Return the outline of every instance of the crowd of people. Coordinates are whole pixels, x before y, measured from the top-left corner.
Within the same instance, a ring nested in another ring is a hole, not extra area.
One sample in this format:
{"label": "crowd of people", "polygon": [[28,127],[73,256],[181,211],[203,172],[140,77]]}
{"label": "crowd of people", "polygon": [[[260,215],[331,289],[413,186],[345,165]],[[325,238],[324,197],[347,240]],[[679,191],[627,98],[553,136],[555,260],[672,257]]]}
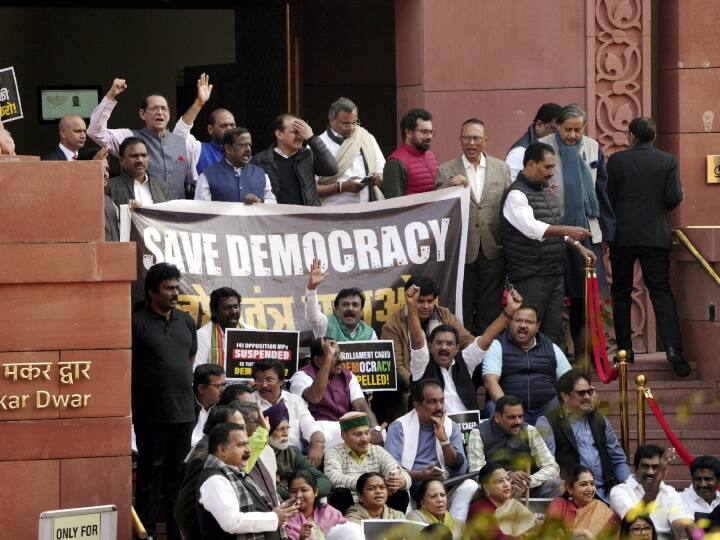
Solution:
{"label": "crowd of people", "polygon": [[[379,339],[375,329],[362,320],[365,296],[354,286],[338,291],[331,314],[320,310],[317,293],[326,276],[318,259],[309,267],[304,318],[314,334],[309,357],[287,381],[283,364],[269,359],[254,363],[251,384],[227,380],[224,365],[227,328],[244,328],[241,293],[225,286],[211,292],[211,321],[198,329],[190,316],[177,308],[180,270],[163,262],[150,268],[145,279],[145,303],[132,317],[132,413],[138,453],[135,507],[146,528],[154,535],[163,496],[168,539],[274,538],[309,539],[357,538],[360,522],[369,519],[405,519],[426,525],[428,537],[518,538],[538,533],[537,519],[522,501],[530,497],[550,500],[545,517],[578,538],[697,538],[699,530],[720,526],[720,463],[712,456],[697,457],[691,468],[692,484],[681,494],[663,482],[674,453],[653,445],[640,446],[633,457],[633,471],[608,419],[600,413],[590,375],[571,366],[585,353],[583,291],[584,265],[595,265],[604,293],[608,294],[603,258],[610,256],[616,342],[633,358],[630,336],[630,298],[635,260],[640,260],[669,362],[677,375],[688,376],[668,272],[670,229],[667,213],[683,200],[676,157],[654,148],[655,124],[643,116],[629,123],[630,149],[605,158],[599,143],[583,134],[588,117],[580,105],[545,103],[503,160],[486,154],[489,127],[475,116],[459,125],[459,156],[441,165],[433,154],[433,114],[420,108],[410,110],[400,120],[401,145],[385,159],[373,135],[360,124],[358,106],[343,96],[330,105],[327,126],[319,136],[306,121],[291,113],[279,114],[273,126],[275,144],[253,155],[251,132],[236,125],[233,112],[218,108],[209,115],[207,143],[191,135],[193,123],[213,92],[205,74],[197,82],[197,98],[169,131],[170,110],[164,96],[148,95],[139,108],[140,129],[108,128],[111,115],[128,83],[116,78],[86,127],[84,119],[70,115],[59,122],[59,144],[44,160],[100,159],[105,163],[106,241],[118,241],[118,206],[126,204],[131,208],[182,198],[250,204],[356,205],[461,185],[471,192],[461,319],[438,303],[438,284],[420,270],[405,284],[404,303],[380,329],[380,338],[394,341],[398,391],[365,395],[355,375],[340,365],[338,342]],[[486,419],[465,438],[449,414],[481,408]],[[0,154],[15,153],[11,135],[0,126]],[[108,154],[119,159],[121,175],[109,179]],[[570,340],[566,339],[562,305],[568,298]],[[487,402],[478,403],[478,387],[484,386]],[[86,148],[88,134],[100,148]]]}

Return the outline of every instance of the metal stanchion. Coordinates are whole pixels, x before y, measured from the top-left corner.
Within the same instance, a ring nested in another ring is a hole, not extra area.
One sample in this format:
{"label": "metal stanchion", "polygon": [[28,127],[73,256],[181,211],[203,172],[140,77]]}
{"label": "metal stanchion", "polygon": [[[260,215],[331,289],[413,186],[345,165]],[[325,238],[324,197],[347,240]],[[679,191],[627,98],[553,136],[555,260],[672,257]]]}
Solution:
{"label": "metal stanchion", "polygon": [[645,406],[646,378],[644,374],[638,374],[635,378],[635,382],[637,386],[637,441],[638,447],[645,445]]}
{"label": "metal stanchion", "polygon": [[618,359],[620,394],[621,422],[621,444],[627,456],[630,456],[629,447],[629,415],[628,404],[627,381],[627,352],[624,350],[619,350],[617,355]]}
{"label": "metal stanchion", "polygon": [[585,318],[584,323],[584,348],[582,362],[583,369],[585,373],[589,373],[590,369],[590,353],[592,346],[592,338],[590,324],[590,315],[588,310],[589,302],[589,295],[591,294],[590,285],[590,279],[595,271],[590,258],[584,258],[585,282],[584,309]]}
{"label": "metal stanchion", "polygon": [[146,539],[148,536],[147,532],[139,518],[133,506],[131,506],[131,512],[132,522],[133,528],[137,537],[141,539]]}

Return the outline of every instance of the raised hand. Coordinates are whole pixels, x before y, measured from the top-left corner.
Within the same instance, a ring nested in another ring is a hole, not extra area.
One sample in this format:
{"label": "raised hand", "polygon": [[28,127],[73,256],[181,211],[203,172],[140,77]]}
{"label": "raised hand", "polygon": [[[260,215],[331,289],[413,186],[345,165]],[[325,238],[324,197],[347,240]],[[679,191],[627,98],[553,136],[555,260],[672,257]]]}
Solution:
{"label": "raised hand", "polygon": [[508,292],[506,306],[505,310],[509,316],[513,314],[521,307],[523,300],[522,296],[517,290],[513,289]]}
{"label": "raised hand", "polygon": [[321,284],[325,279],[328,273],[324,273],[321,268],[321,263],[318,258],[314,258],[311,266],[307,288],[309,291],[316,290],[317,286]]}
{"label": "raised hand", "polygon": [[213,86],[212,84],[209,84],[209,76],[203,72],[197,82],[197,99],[204,105],[210,98]]}
{"label": "raised hand", "polygon": [[313,137],[313,132],[311,127],[304,121],[300,119],[295,119],[291,122],[291,126],[296,129],[303,140],[306,141]]}
{"label": "raised hand", "polygon": [[111,86],[106,95],[109,99],[114,100],[116,97],[127,89],[127,84],[125,80],[120,78],[115,78]]}
{"label": "raised hand", "polygon": [[420,295],[420,288],[416,285],[412,285],[405,290],[405,301],[408,311],[413,310],[417,310],[417,301]]}

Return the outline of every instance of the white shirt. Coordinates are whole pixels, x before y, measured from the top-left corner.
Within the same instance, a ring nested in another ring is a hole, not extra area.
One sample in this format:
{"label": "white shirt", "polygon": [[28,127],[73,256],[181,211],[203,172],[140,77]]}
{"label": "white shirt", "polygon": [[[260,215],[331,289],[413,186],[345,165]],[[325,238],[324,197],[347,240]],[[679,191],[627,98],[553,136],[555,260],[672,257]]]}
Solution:
{"label": "white shirt", "polygon": [[695,512],[704,513],[710,513],[717,507],[720,505],[720,493],[716,492],[714,500],[709,504],[696,493],[692,485],[691,485],[680,493],[680,494],[685,510],[694,517]]}
{"label": "white shirt", "polygon": [[194,447],[200,440],[204,436],[203,430],[207,420],[209,413],[209,409],[205,411],[205,408],[201,406],[199,411],[198,418],[197,422],[192,434],[191,439],[191,447]]}
{"label": "white shirt", "polygon": [[67,161],[73,160],[73,158],[77,159],[77,152],[75,152],[71,150],[66,147],[61,143],[59,143],[59,147],[60,149],[66,157]]}
{"label": "white shirt", "polygon": [[513,182],[517,179],[517,174],[524,168],[523,161],[526,148],[524,147],[514,147],[508,154],[505,161],[510,168],[511,176],[511,181]]}
{"label": "white shirt", "polygon": [[[211,201],[212,199],[208,181],[203,172],[198,178],[194,198],[196,200],[200,200]],[[277,204],[276,198],[272,190],[271,184],[268,175],[265,173],[265,187],[263,197],[264,204]],[[243,168],[233,166],[233,168],[238,175],[242,175]]]}
{"label": "white shirt", "polygon": [[480,201],[484,189],[487,166],[487,161],[484,154],[481,153],[480,161],[477,167],[468,161],[464,154],[462,154],[461,159],[465,168],[466,174],[470,184],[470,186],[477,201]]}
{"label": "white shirt", "polygon": [[[321,338],[326,336],[328,321],[327,317],[321,310],[319,306],[316,289],[311,291],[307,289],[306,290],[305,317],[306,321],[313,331],[314,338]],[[350,334],[353,339],[361,329],[359,323]],[[378,340],[374,330],[371,340]]]}
{"label": "white shirt", "polygon": [[[305,400],[300,396],[282,389],[280,399],[284,401],[289,413],[289,444],[299,449],[303,449],[303,439],[309,442],[313,434],[322,430],[311,414]],[[252,397],[256,403],[258,403],[263,411],[274,405],[260,396],[259,392],[253,392]]]}
{"label": "white shirt", "polygon": [[[453,414],[467,410],[467,408],[463,403],[458,394],[450,369],[440,367],[444,382],[445,409],[448,414]],[[417,350],[411,349],[410,369],[413,381],[419,381],[422,377],[430,360],[430,355],[428,347],[426,346]],[[481,364],[486,351],[479,347],[476,339],[462,351],[462,356],[471,375],[480,363]],[[455,360],[454,358],[450,366],[454,366]]]}
{"label": "white shirt", "polygon": [[135,200],[139,201],[142,206],[152,205],[153,201],[151,192],[147,173],[145,173],[145,177],[143,183],[133,179],[133,186],[134,196]]}
{"label": "white shirt", "polygon": [[546,231],[551,225],[535,219],[532,208],[529,203],[526,195],[516,189],[509,192],[503,207],[503,215],[510,223],[514,227],[527,237],[533,240],[542,241]]}
{"label": "white shirt", "polygon": [[[352,203],[369,202],[369,189],[366,187],[357,193],[346,192],[340,193],[335,193],[322,199],[322,205],[327,206]],[[352,177],[357,177],[361,179],[367,176],[362,154],[359,151],[352,164],[338,179],[343,182]],[[385,159],[376,141],[373,136],[375,156],[375,162],[376,166],[374,171],[369,171],[369,174],[382,174],[385,162]],[[325,130],[319,137],[323,142],[331,153],[336,156],[341,146],[330,138]],[[333,131],[337,137],[341,136]]]}
{"label": "white shirt", "polygon": [[199,489],[199,502],[215,519],[220,527],[227,533],[234,534],[272,532],[278,528],[279,524],[278,516],[273,512],[240,512],[238,498],[228,478],[222,475],[213,475],[202,484]]}
{"label": "white shirt", "polygon": [[[213,324],[211,320],[196,331],[197,339],[197,350],[193,366],[193,372],[198,365],[209,363],[210,357],[212,338]],[[244,323],[245,322],[240,321],[238,328],[250,330],[256,330],[256,328]],[[223,365],[224,363],[226,348],[226,340],[222,339],[222,353]]]}
{"label": "white shirt", "polygon": [[[290,391],[298,396],[302,396],[305,389],[309,388],[312,384],[314,379],[303,371],[298,371],[290,378]],[[355,375],[351,373],[351,378],[349,384],[350,399],[351,403],[355,400],[365,398],[359,383]]]}
{"label": "white shirt", "polygon": [[[673,488],[661,481],[658,495],[655,501],[655,509],[651,512],[650,516],[658,533],[671,533],[671,525],[675,520],[684,519],[693,520],[693,516],[685,509],[679,493]],[[622,518],[641,501],[645,493],[643,487],[637,482],[635,475],[631,475],[626,481],[613,487],[610,493],[610,507]]]}

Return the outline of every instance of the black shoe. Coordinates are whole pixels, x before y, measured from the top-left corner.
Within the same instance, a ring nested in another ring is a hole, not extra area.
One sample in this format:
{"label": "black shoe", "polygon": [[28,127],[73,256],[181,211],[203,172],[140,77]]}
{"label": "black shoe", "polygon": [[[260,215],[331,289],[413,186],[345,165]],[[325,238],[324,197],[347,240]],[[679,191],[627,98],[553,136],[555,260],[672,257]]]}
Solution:
{"label": "black shoe", "polygon": [[666,350],[666,355],[668,360],[671,364],[673,370],[678,376],[685,377],[690,375],[691,369],[687,361],[685,360],[680,351],[675,350],[673,347],[668,347]]}
{"label": "black shoe", "polygon": [[[627,352],[626,361],[627,364],[634,364],[634,353],[631,349],[627,349],[626,352]],[[617,354],[613,357],[613,361],[617,364],[619,364],[619,359]]]}

